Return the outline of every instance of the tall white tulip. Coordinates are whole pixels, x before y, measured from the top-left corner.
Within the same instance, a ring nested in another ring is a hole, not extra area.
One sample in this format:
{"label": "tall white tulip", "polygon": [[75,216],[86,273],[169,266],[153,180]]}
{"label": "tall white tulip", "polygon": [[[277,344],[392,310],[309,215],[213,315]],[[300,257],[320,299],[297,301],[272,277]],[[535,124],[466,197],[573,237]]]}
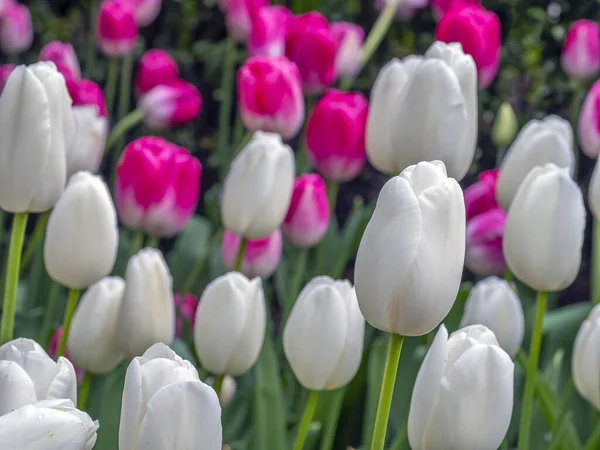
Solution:
{"label": "tall white tulip", "polygon": [[64,192],[49,217],[44,246],[44,259],[46,270],[52,279],[72,289],[81,289],[90,286],[109,274],[112,270],[116,259],[118,247],[118,226],[115,208],[107,186],[101,178],[86,172],[77,172],[70,180]]}
{"label": "tall white tulip", "polygon": [[512,414],[514,365],[510,357],[499,347],[493,332],[481,325],[469,326],[457,331],[448,337],[447,329],[442,324],[419,370],[412,394],[408,423],[408,437],[412,450],[496,450],[500,445],[508,429]]}
{"label": "tall white tulip", "polygon": [[74,367],[68,359],[61,357],[55,362],[38,343],[30,339],[20,338],[0,346],[0,416],[13,410],[42,400],[55,399],[69,399],[76,403],[77,393],[77,381]]}
{"label": "tall white tulip", "polygon": [[0,180],[0,209],[15,213],[30,212],[41,212],[51,209],[60,197],[66,183],[66,149],[73,138],[75,127],[71,109],[71,100],[63,77],[51,62],[40,62],[29,66],[17,66],[10,75],[0,97]]}
{"label": "tall white tulip", "polygon": [[224,182],[221,201],[221,211],[223,223],[226,228],[246,238],[255,239],[265,238],[277,229],[282,223],[288,210],[293,188],[295,164],[292,149],[283,143],[280,135],[258,131],[234,160]]}
{"label": "tall white tulip", "polygon": [[141,449],[154,450],[186,450],[190,449],[221,450],[222,446],[221,408],[215,391],[209,386],[200,381],[196,370],[190,362],[182,359],[164,344],[157,343],[148,349],[143,356],[134,358],[127,369],[123,393],[119,432],[119,450],[137,450]]}
{"label": "tall white tulip", "polygon": [[266,326],[266,306],[261,279],[257,277],[252,280],[237,272],[230,272],[212,281],[203,292],[196,313],[194,328],[194,341],[197,354],[203,367],[217,375],[229,375],[238,376],[249,370],[255,363],[259,355],[264,338]]}
{"label": "tall white tulip", "polygon": [[119,314],[117,335],[121,350],[126,356],[131,357],[142,354],[154,344],[159,342],[169,345],[175,337],[175,310],[172,287],[172,278],[167,265],[160,251],[152,248],[146,248],[141,250],[129,260],[126,271],[125,278],[126,285]]}
{"label": "tall white tulip", "polygon": [[381,330],[406,336],[424,335],[436,327],[450,311],[460,287],[465,251],[465,208],[462,190],[456,180],[447,177],[444,164],[439,161],[421,163],[407,168],[398,176],[388,181],[381,190],[375,210],[362,238],[356,259],[355,272],[355,285],[360,309],[369,324]]}
{"label": "tall white tulip", "polygon": [[354,288],[347,280],[337,281],[325,276],[319,276],[310,281],[301,292],[294,305],[283,332],[283,341],[285,354],[296,377],[305,388],[316,391],[337,389],[349,383],[356,374],[362,358],[365,322],[360,311]]}
{"label": "tall white tulip", "polygon": [[108,131],[108,122],[107,118],[100,115],[97,106],[91,105],[73,106],[73,114],[76,125],[76,130],[74,138],[68,147],[66,155],[67,171],[67,178],[79,171],[83,170],[96,173],[100,166],[104,152]]}
{"label": "tall white tulip", "polygon": [[461,44],[435,42],[423,56],[410,56],[400,60],[394,59],[381,69],[372,89],[366,131],[367,158],[378,171],[395,175],[409,166],[423,161],[440,160],[447,166],[449,175],[460,180],[468,173],[475,151],[477,132],[477,73],[475,64],[471,56],[464,53]]}
{"label": "tall white tulip", "polygon": [[118,345],[117,332],[118,318],[125,287],[125,281],[119,277],[106,277],[89,288],[80,300],[72,320],[67,346],[69,350],[70,359],[81,369],[94,374],[103,374],[110,373],[123,358]]}
{"label": "tall white tulip", "polygon": [[595,165],[590,182],[588,195],[588,199],[591,211],[593,215],[596,220],[600,220],[600,158],[595,164]]}
{"label": "tall white tulip", "polygon": [[503,250],[508,267],[519,279],[534,289],[540,291],[559,291],[565,289],[574,281],[580,266],[586,215],[581,191],[576,182],[571,179],[567,168],[560,168],[553,164],[548,164],[542,167],[536,167],[529,173],[519,188],[508,212],[503,240]]}
{"label": "tall white tulip", "polygon": [[569,122],[555,115],[551,115],[542,120],[532,120],[524,126],[507,152],[501,164],[498,178],[496,196],[498,202],[503,209],[508,210],[520,185],[534,167],[552,163],[560,167],[567,168],[571,174],[574,167],[573,132]]}
{"label": "tall white tulip", "polygon": [[463,315],[460,326],[464,327],[470,325],[484,325],[494,333],[500,345],[511,357],[515,356],[521,347],[524,334],[524,314],[520,300],[515,291],[507,281],[496,277],[489,277],[480,281],[472,288],[466,301]]}
{"label": "tall white tulip", "polygon": [[600,353],[597,351],[600,347],[600,305],[596,305],[592,310],[587,318],[582,324],[577,334],[574,344],[572,362],[572,373],[575,386],[580,395],[593,405],[596,409],[600,409]]}

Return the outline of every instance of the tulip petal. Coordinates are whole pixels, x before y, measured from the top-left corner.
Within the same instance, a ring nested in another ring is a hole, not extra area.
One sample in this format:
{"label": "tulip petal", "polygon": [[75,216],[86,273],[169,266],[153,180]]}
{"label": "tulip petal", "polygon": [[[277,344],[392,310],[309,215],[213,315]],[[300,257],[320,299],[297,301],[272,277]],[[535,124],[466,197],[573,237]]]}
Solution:
{"label": "tulip petal", "polygon": [[588,197],[591,210],[596,220],[600,220],[600,162],[596,162],[590,182],[589,189]]}
{"label": "tulip petal", "polygon": [[132,360],[127,369],[122,397],[121,410],[119,429],[119,449],[124,450],[134,449],[136,445],[138,432],[138,425],[141,421],[146,408],[143,392],[143,387],[141,369],[139,360],[136,358]]}
{"label": "tulip petal", "polygon": [[47,398],[50,399],[70,399],[75,405],[77,401],[77,382],[76,373],[73,365],[67,358],[59,357],[57,361],[57,366],[58,370],[48,389]]}
{"label": "tulip petal", "polygon": [[1,416],[21,407],[30,404],[35,403],[37,399],[34,386],[31,380],[25,371],[16,363],[12,361],[0,361],[0,416]]}
{"label": "tulip petal", "polygon": [[577,335],[574,345],[574,349],[572,363],[572,370],[574,382],[578,392],[598,409],[600,409],[600,384],[598,381],[598,375],[600,364],[600,353],[596,344],[600,341],[600,327],[593,325],[591,318],[587,318],[583,323]]}

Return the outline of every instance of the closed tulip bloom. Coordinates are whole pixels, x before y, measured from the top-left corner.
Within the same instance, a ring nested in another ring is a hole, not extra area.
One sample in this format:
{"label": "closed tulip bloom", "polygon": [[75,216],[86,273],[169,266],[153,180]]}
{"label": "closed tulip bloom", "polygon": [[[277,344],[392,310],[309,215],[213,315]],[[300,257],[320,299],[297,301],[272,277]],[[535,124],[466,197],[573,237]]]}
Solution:
{"label": "closed tulip bloom", "polygon": [[565,37],[561,57],[561,62],[563,70],[572,78],[576,80],[585,80],[596,77],[600,71],[600,27],[595,21],[583,19],[574,22],[569,29]]}
{"label": "closed tulip bloom", "polygon": [[337,76],[353,76],[361,66],[362,49],[364,40],[364,30],[358,25],[346,22],[335,22],[331,24],[331,31],[334,37],[337,46],[335,62],[336,72]]}
{"label": "closed tulip bloom", "polygon": [[167,346],[161,343],[157,343],[147,350],[143,356],[134,358],[126,371],[119,430],[119,450],[137,450],[141,448],[152,450],[185,450],[195,448],[206,450],[222,450],[221,410],[218,397],[213,389],[199,380],[197,371],[190,362],[181,358]]}
{"label": "closed tulip bloom", "polygon": [[588,193],[588,198],[591,212],[596,220],[600,220],[600,166],[597,161],[595,165],[590,182]]}
{"label": "closed tulip bloom", "polygon": [[0,208],[12,213],[31,212],[43,212],[53,207],[62,193],[66,182],[66,151],[75,133],[75,126],[71,108],[71,100],[66,88],[64,79],[52,63],[42,62],[26,67],[19,66],[10,74],[0,99],[0,190]]}
{"label": "closed tulip bloom", "polygon": [[261,56],[280,57],[285,55],[285,40],[289,22],[292,18],[292,12],[284,6],[278,5],[272,6],[264,6],[257,11],[252,19],[251,31],[247,42],[248,54],[251,56]]}
{"label": "closed tulip bloom", "polygon": [[227,28],[231,36],[237,41],[245,43],[251,34],[253,19],[259,10],[268,5],[268,0],[221,0],[219,3],[226,7],[223,10],[225,17]]}
{"label": "closed tulip bloom", "polygon": [[597,351],[600,344],[600,305],[596,305],[591,311],[586,320],[582,323],[575,340],[573,349],[572,368],[573,380],[579,394],[589,402],[597,409],[600,409],[600,385],[597,380],[600,379],[600,356]]}
{"label": "closed tulip bloom", "polygon": [[130,228],[142,230],[152,235],[162,237],[171,237],[181,232],[192,217],[198,203],[202,168],[200,162],[189,154],[187,150],[158,137],[148,136],[134,140],[126,147],[117,166],[115,195],[120,221]]}
{"label": "closed tulip bloom", "polygon": [[509,356],[514,358],[522,345],[524,333],[524,314],[520,300],[515,291],[507,281],[494,276],[480,281],[472,288],[466,301],[463,316],[460,324],[461,328],[470,325],[483,325],[493,332],[500,346]]}
{"label": "closed tulip bloom", "polygon": [[175,332],[175,309],[172,288],[172,278],[161,251],[151,248],[146,248],[141,250],[128,261],[125,277],[126,285],[122,300],[118,323],[118,341],[122,352],[129,357],[141,355],[154,344],[158,342],[169,344],[173,341]]}
{"label": "closed tulip bloom", "polygon": [[600,81],[596,81],[590,89],[585,98],[578,120],[578,142],[584,154],[590,158],[597,159],[600,152]]}
{"label": "closed tulip bloom", "polygon": [[515,276],[532,288],[539,291],[559,291],[565,289],[575,280],[580,266],[586,215],[581,191],[576,183],[569,175],[568,169],[558,167],[553,164],[533,168],[519,188],[507,216],[503,245],[503,250],[508,267]]}
{"label": "closed tulip bloom", "polygon": [[447,11],[454,7],[460,6],[460,4],[467,5],[480,5],[482,0],[431,0],[432,13],[435,20],[438,21],[442,18]]}
{"label": "closed tulip bloom", "polygon": [[494,144],[498,147],[503,147],[509,145],[513,140],[518,130],[518,120],[513,109],[509,103],[505,102],[502,103],[497,112],[491,131],[491,137]]}
{"label": "closed tulip bloom", "polygon": [[566,168],[572,173],[574,165],[573,136],[572,128],[569,122],[557,116],[551,115],[542,120],[532,120],[524,126],[507,152],[501,164],[497,185],[496,197],[499,204],[503,209],[508,210],[520,185],[533,168],[550,163]]}
{"label": "closed tulip bloom", "polygon": [[240,273],[230,272],[211,282],[205,289],[201,297],[197,311],[194,329],[194,344],[202,367],[216,375],[226,375],[239,376],[248,371],[257,361],[264,339],[266,324],[266,308],[261,279],[257,278],[250,280]]}
{"label": "closed tulip bloom", "polygon": [[299,131],[304,121],[305,109],[300,77],[297,66],[284,57],[250,57],[238,72],[237,77],[237,92],[242,122],[249,131],[264,131],[278,133],[286,140],[292,139]]}
{"label": "closed tulip bloom", "polygon": [[166,51],[158,49],[150,49],[143,54],[139,63],[135,79],[135,87],[137,95],[145,94],[157,86],[162,84],[179,78],[179,69],[176,63],[170,54]]}
{"label": "closed tulip bloom", "polygon": [[67,150],[67,178],[79,171],[88,171],[92,173],[96,173],[100,166],[104,152],[108,131],[108,122],[107,118],[99,114],[97,106],[77,106],[73,107],[73,115],[75,119],[76,129],[75,136]]}
{"label": "closed tulip bloom", "polygon": [[464,196],[466,212],[466,220],[468,221],[474,217],[498,206],[496,199],[496,187],[499,169],[492,169],[481,172],[478,177],[478,181],[464,189]]}
{"label": "closed tulip bloom", "polygon": [[0,16],[0,50],[7,54],[18,54],[27,51],[32,45],[34,35],[30,12],[27,6],[15,2],[11,4],[5,9]]}
{"label": "closed tulip bloom", "polygon": [[72,78],[77,79],[81,78],[81,71],[78,59],[73,46],[69,43],[64,43],[60,41],[51,41],[42,48],[39,57],[40,61],[52,61],[56,66],[58,71],[62,73],[65,78]]}
{"label": "closed tulip bloom", "polygon": [[0,94],[1,94],[3,90],[7,80],[10,74],[11,74],[15,67],[15,65],[11,64],[2,64],[4,65],[0,65]]}
{"label": "closed tulip bloom", "polygon": [[77,382],[74,367],[68,359],[60,356],[55,363],[38,343],[30,339],[19,338],[0,346],[0,416],[6,414],[15,409],[44,400],[61,399],[69,399],[76,403],[77,395]]}
{"label": "closed tulip bloom", "polygon": [[151,24],[155,21],[159,14],[161,9],[161,0],[128,0],[133,7],[135,20],[139,27],[145,27]]}
{"label": "closed tulip bloom", "polygon": [[102,0],[98,12],[96,26],[96,41],[102,53],[106,56],[112,58],[121,57],[130,54],[134,49],[138,36],[139,30],[135,20],[133,4],[128,0]]}
{"label": "closed tulip bloom", "polygon": [[295,164],[292,149],[283,143],[279,135],[270,133],[256,132],[251,140],[233,161],[222,188],[221,209],[223,224],[226,228],[246,238],[257,239],[266,237],[280,227],[287,213],[293,189]]}
{"label": "closed tulip bloom", "polygon": [[444,162],[450,175],[460,181],[468,172],[475,152],[477,132],[477,77],[475,65],[471,56],[463,53],[461,45],[456,43],[450,44],[435,42],[426,53],[424,57],[410,56],[401,60],[394,59],[380,70],[372,90],[366,132],[366,147],[368,160],[377,170],[389,174],[397,174],[409,166],[424,160],[440,160]]}
{"label": "closed tulip bloom", "polygon": [[102,117],[107,117],[106,104],[102,90],[99,85],[92,81],[85,79],[79,80],[68,80],[67,83],[68,92],[71,97],[73,102],[73,106],[95,106]]}
{"label": "closed tulip bloom", "polygon": [[365,322],[358,305],[355,291],[351,283],[345,280],[337,281],[324,275],[313,279],[304,287],[294,305],[283,332],[284,352],[294,374],[302,386],[311,390],[333,390],[344,386],[352,380],[358,370],[362,358]]}
{"label": "closed tulip bloom", "polygon": [[[281,232],[278,228],[270,235],[262,239],[248,240],[244,250],[240,271],[248,278],[252,278],[259,277],[265,279],[269,278],[275,271],[279,264],[281,258],[282,248],[282,239]],[[225,229],[221,246],[221,257],[226,270],[231,271],[234,266],[241,240],[240,236],[228,230]]]}
{"label": "closed tulip bloom", "polygon": [[174,300],[177,318],[176,323],[176,337],[182,337],[184,326],[185,323],[192,331],[194,326],[196,312],[199,300],[194,294],[174,294]]}
{"label": "closed tulip bloom", "polygon": [[166,129],[177,126],[186,124],[196,119],[200,113],[202,108],[202,98],[199,91],[191,84],[181,80],[172,80],[163,83],[155,87],[141,97],[138,103],[138,107],[143,111],[145,123],[150,127],[158,129]]}
{"label": "closed tulip bloom", "polygon": [[466,244],[465,265],[469,270],[477,275],[483,276],[496,275],[500,276],[504,274],[506,270],[506,264],[503,252],[503,237],[506,220],[506,212],[500,208],[493,208],[467,221],[466,226]]}
{"label": "closed tulip bloom", "polygon": [[367,322],[380,330],[407,336],[424,335],[434,329],[450,311],[459,289],[463,267],[465,251],[465,209],[462,191],[456,180],[447,177],[444,164],[439,161],[421,163],[409,167],[386,183],[379,194],[375,210],[362,237],[356,259],[355,270],[355,285],[360,308]]}
{"label": "closed tulip bloom", "polygon": [[413,450],[497,450],[506,434],[511,420],[513,405],[514,364],[511,359],[499,345],[493,332],[481,325],[468,326],[451,334],[449,340],[446,328],[442,324],[419,370],[412,394],[408,423],[408,439]]}
{"label": "closed tulip bloom", "polygon": [[108,188],[99,176],[95,176],[87,172],[81,171],[71,177],[68,186],[49,216],[44,245],[44,261],[46,269],[52,279],[72,289],[85,289],[111,273],[116,260],[118,245],[118,229],[116,213]]}

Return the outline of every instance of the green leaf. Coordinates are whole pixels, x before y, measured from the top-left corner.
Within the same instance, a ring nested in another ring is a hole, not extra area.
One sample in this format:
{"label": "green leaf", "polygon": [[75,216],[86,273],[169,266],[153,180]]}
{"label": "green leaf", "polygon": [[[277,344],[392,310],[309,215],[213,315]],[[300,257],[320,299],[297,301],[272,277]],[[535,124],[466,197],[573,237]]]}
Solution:
{"label": "green leaf", "polygon": [[366,404],[364,416],[363,429],[363,443],[366,448],[370,447],[373,433],[383,374],[383,369],[385,364],[387,347],[387,335],[381,335],[373,342],[368,361],[367,382]]}

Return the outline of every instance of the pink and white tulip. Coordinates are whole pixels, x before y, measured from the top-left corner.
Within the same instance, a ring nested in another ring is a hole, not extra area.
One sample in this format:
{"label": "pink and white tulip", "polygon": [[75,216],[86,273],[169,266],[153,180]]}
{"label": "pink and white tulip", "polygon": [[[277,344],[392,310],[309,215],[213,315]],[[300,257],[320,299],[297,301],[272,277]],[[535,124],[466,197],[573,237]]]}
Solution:
{"label": "pink and white tulip", "polygon": [[454,7],[464,5],[480,5],[482,0],[431,0],[432,14],[435,20],[439,21],[447,11]]}
{"label": "pink and white tulip", "polygon": [[190,83],[178,79],[166,82],[155,87],[141,97],[138,103],[138,107],[143,111],[146,124],[153,128],[164,129],[186,124],[196,119],[200,113],[202,108],[202,99],[199,91]]}
{"label": "pink and white tulip", "polygon": [[15,65],[11,64],[3,64],[5,65],[0,65],[0,94],[1,94],[4,88],[4,86],[10,74],[11,74],[15,67]]}
{"label": "pink and white tulip", "polygon": [[145,27],[149,25],[155,21],[159,14],[161,9],[161,0],[128,0],[133,7],[135,20],[139,27]]}
{"label": "pink and white tulip", "polygon": [[95,174],[99,170],[105,148],[106,141],[108,133],[108,121],[106,117],[102,116],[95,105],[85,105],[83,106],[74,106],[72,110],[76,125],[75,134],[70,144],[67,149],[66,157],[68,178],[75,173],[79,171],[87,171]]}
{"label": "pink and white tulip", "polygon": [[583,19],[574,22],[566,35],[561,56],[561,63],[564,71],[572,78],[578,80],[585,80],[596,77],[600,71],[600,27],[595,21]]}
{"label": "pink and white tulip", "polygon": [[95,106],[102,117],[107,117],[106,105],[103,92],[99,85],[92,81],[87,79],[75,80],[67,80],[67,86],[69,94],[72,98],[73,106]]}
{"label": "pink and white tulip", "polygon": [[3,14],[0,17],[0,50],[7,54],[16,54],[23,53],[31,47],[33,40],[33,29],[30,12],[27,6],[15,2],[10,4],[3,10]]}
{"label": "pink and white tulip", "polygon": [[252,24],[255,16],[259,10],[268,5],[268,0],[220,0],[218,3],[225,16],[226,24],[230,35],[236,40],[240,42],[246,42],[251,34]]}
{"label": "pink and white tulip", "polygon": [[363,28],[353,23],[343,22],[335,22],[331,24],[331,30],[337,45],[335,61],[336,75],[341,77],[346,76],[352,76],[357,72],[361,65],[362,50],[365,36]]}
{"label": "pink and white tulip", "polygon": [[[244,250],[241,266],[241,273],[250,278],[259,277],[265,279],[271,276],[275,271],[280,262],[282,250],[282,238],[281,231],[278,229],[265,238],[259,239],[249,239]],[[241,240],[240,236],[229,230],[225,230],[223,237],[221,248],[221,255],[224,266],[230,272],[233,268]]]}
{"label": "pink and white tulip", "polygon": [[496,187],[499,173],[499,169],[491,169],[480,173],[477,182],[463,190],[466,213],[466,220],[468,221],[474,217],[495,208],[499,206],[496,200]]}
{"label": "pink and white tulip", "polygon": [[39,58],[42,61],[52,61],[56,66],[58,71],[67,79],[81,79],[81,70],[79,62],[73,46],[69,43],[64,43],[60,41],[52,41],[45,45],[41,50]]}
{"label": "pink and white tulip", "polygon": [[194,294],[175,294],[174,297],[175,306],[177,314],[176,327],[176,336],[181,338],[184,327],[184,323],[188,325],[190,330],[193,330],[196,312],[199,300]]}
{"label": "pink and white tulip", "polygon": [[152,49],[145,52],[142,56],[139,63],[135,79],[135,90],[138,95],[144,95],[155,87],[168,82],[179,79],[179,69],[176,63],[170,54],[164,50],[156,49]]}
{"label": "pink and white tulip", "polygon": [[[48,354],[52,359],[56,359],[58,347],[63,330],[61,325],[55,332],[52,337],[48,346]],[[77,378],[78,381],[82,381],[85,374],[85,372],[81,369],[76,366],[72,366],[74,367]],[[65,347],[64,354],[62,355],[70,361],[71,360],[68,347]]]}
{"label": "pink and white tulip", "polygon": [[590,158],[597,159],[600,152],[600,81],[596,81],[592,86],[586,96],[578,120],[578,136],[579,144],[584,154]]}
{"label": "pink and white tulip", "polygon": [[503,238],[506,220],[506,214],[504,210],[500,208],[494,208],[476,216],[467,222],[466,227],[466,242],[465,265],[470,271],[480,276],[503,275],[506,269],[506,264],[503,252]]}
{"label": "pink and white tulip", "polygon": [[247,42],[248,52],[250,56],[266,56],[277,57],[285,55],[285,41],[289,22],[292,18],[292,12],[284,6],[276,5],[262,7],[256,13],[252,21],[251,31]]}
{"label": "pink and white tulip", "polygon": [[111,58],[124,56],[131,53],[134,49],[139,32],[135,19],[133,5],[127,0],[103,0],[100,5],[97,18],[96,31],[96,37],[97,43],[102,53]]}

